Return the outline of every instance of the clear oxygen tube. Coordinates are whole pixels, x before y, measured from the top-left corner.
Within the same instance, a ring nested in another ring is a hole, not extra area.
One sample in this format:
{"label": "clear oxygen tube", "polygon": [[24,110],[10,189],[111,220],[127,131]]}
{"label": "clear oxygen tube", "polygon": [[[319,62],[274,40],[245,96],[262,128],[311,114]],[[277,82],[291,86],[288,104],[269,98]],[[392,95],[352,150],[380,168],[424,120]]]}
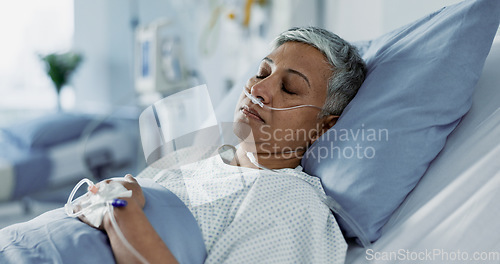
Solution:
{"label": "clear oxygen tube", "polygon": [[[76,217],[88,214],[95,210],[98,210],[104,206],[106,211],[110,217],[111,223],[119,238],[125,246],[141,263],[148,264],[149,262],[128,242],[115,219],[114,214],[114,208],[115,206],[119,207],[126,206],[126,201],[122,200],[120,205],[116,205],[117,199],[119,197],[130,197],[132,191],[128,191],[122,192],[111,197],[106,197],[106,194],[99,193],[106,188],[100,188],[87,178],[80,181],[73,189],[64,208],[67,215],[71,217]],[[74,210],[75,206],[82,204],[82,200],[86,198],[99,195],[99,196],[104,196],[91,202],[86,202],[87,206],[86,206],[75,213]],[[88,191],[86,195],[83,195],[74,200],[72,199],[80,187],[86,183],[88,186]],[[101,224],[100,220],[96,222]]]}
{"label": "clear oxygen tube", "polygon": [[314,105],[300,105],[289,107],[280,108],[272,107],[265,105],[262,101],[262,100],[255,97],[248,92],[247,92],[245,88],[244,93],[254,104],[256,104],[260,106],[260,107],[272,110],[279,110],[283,111],[285,110],[289,110],[306,107],[310,107],[317,108],[317,109],[322,110],[322,108]]}
{"label": "clear oxygen tube", "polygon": [[[329,208],[331,210],[343,219],[355,233],[360,241],[364,248],[368,248],[371,247],[371,243],[364,231],[360,227],[354,219],[349,215],[347,211],[345,211],[341,205],[331,197],[324,194],[319,191],[320,190],[315,189],[319,197],[325,205],[327,205]],[[278,171],[268,168],[258,163],[253,153],[245,151],[247,156],[252,164],[256,166],[261,169],[270,171],[278,173]]]}

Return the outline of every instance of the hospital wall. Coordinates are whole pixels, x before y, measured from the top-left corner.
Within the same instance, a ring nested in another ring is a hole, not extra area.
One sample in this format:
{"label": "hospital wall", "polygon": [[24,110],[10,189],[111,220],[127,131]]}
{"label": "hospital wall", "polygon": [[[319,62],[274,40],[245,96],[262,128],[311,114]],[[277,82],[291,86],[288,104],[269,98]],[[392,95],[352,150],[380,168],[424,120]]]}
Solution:
{"label": "hospital wall", "polygon": [[[253,29],[247,30],[224,17],[220,19],[220,34],[214,39],[204,40],[202,36],[206,30],[214,11],[208,1],[192,1],[132,0],[128,1],[114,0],[75,0],[75,24],[74,45],[75,49],[84,53],[86,59],[73,80],[76,96],[76,107],[86,111],[106,111],[123,104],[133,104],[137,101],[134,89],[134,24],[146,25],[160,18],[168,18],[174,20],[177,27],[181,28],[181,37],[183,42],[184,58],[190,70],[196,70],[199,75],[199,82],[207,83],[212,99],[215,105],[238,78],[248,73],[248,68],[269,51],[269,43],[275,35],[295,24],[303,24],[318,25],[316,15],[318,11],[316,1],[293,0],[289,1],[268,1],[268,9],[260,13],[253,9],[252,17]],[[217,44],[208,54],[204,54],[201,47],[211,45],[210,40]],[[238,9],[244,9],[241,5],[234,8]]]}
{"label": "hospital wall", "polygon": [[461,2],[461,0],[359,0],[324,0],[325,23],[324,27],[338,34],[342,37],[350,41],[359,41],[371,39],[411,22],[424,16],[445,6]]}
{"label": "hospital wall", "polygon": [[127,103],[134,99],[133,88],[133,77],[132,72],[133,55],[132,51],[133,32],[130,26],[130,6],[127,1],[111,0],[74,0],[75,18],[74,49],[83,53],[85,58],[84,62],[73,80],[77,100],[76,107],[85,111],[94,111],[98,112],[110,110],[111,106]]}
{"label": "hospital wall", "polygon": [[[76,107],[88,111],[97,111],[108,110],[120,105],[132,105],[136,103],[137,95],[134,90],[134,24],[144,25],[163,17],[174,20],[182,38],[184,58],[189,68],[198,73],[198,82],[208,84],[210,95],[214,105],[218,104],[232,84],[250,73],[249,69],[270,49],[268,43],[280,32],[294,26],[312,25],[321,26],[338,34],[349,41],[354,41],[370,39],[410,22],[428,13],[447,5],[459,2],[459,0],[419,0],[269,0],[267,4],[260,12],[253,10],[253,29],[248,30],[227,19],[221,19],[220,34],[211,40],[216,42],[209,55],[202,52],[201,46],[211,44],[203,41],[202,37],[207,28],[214,10],[209,1],[190,0],[186,1],[142,0],[74,0],[75,12],[75,23],[74,46],[85,54],[85,62],[73,81],[76,94]],[[245,1],[225,1],[242,10]]]}

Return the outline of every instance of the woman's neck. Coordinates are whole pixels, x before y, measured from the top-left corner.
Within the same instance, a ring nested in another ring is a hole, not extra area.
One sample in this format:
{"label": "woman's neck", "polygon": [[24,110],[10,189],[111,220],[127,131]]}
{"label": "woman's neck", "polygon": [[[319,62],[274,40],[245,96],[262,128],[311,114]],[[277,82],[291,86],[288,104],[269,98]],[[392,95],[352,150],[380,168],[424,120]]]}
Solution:
{"label": "woman's neck", "polygon": [[[261,153],[257,152],[251,152],[255,158],[257,163],[261,166],[270,169],[295,168],[300,164],[300,157],[295,153]],[[251,161],[247,155],[248,151],[243,147],[241,147],[236,150],[235,156],[231,164],[244,167],[255,168],[259,167]]]}

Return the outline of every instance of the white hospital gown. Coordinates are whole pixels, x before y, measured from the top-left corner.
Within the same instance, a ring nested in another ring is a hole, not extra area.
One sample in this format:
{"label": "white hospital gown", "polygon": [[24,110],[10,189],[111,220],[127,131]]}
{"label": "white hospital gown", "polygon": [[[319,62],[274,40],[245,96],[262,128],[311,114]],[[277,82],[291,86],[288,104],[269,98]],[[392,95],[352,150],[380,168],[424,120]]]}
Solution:
{"label": "white hospital gown", "polygon": [[276,172],[226,165],[218,155],[183,167],[179,169],[159,170],[146,170],[139,176],[151,178],[177,195],[187,206],[197,221],[201,229],[208,256],[205,263],[344,263],[347,245],[335,219],[327,206],[319,198],[317,191],[324,193],[319,179],[302,172],[300,168],[292,169],[281,169]]}

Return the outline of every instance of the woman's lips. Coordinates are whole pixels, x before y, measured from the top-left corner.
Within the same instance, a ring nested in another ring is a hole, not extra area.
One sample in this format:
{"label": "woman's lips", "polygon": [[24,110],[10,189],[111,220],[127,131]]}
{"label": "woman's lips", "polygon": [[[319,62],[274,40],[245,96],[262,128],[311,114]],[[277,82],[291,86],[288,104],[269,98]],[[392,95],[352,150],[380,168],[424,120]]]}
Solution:
{"label": "woman's lips", "polygon": [[256,110],[252,109],[246,105],[244,105],[241,109],[242,112],[248,117],[264,123],[266,122],[262,119],[262,118],[258,113]]}

